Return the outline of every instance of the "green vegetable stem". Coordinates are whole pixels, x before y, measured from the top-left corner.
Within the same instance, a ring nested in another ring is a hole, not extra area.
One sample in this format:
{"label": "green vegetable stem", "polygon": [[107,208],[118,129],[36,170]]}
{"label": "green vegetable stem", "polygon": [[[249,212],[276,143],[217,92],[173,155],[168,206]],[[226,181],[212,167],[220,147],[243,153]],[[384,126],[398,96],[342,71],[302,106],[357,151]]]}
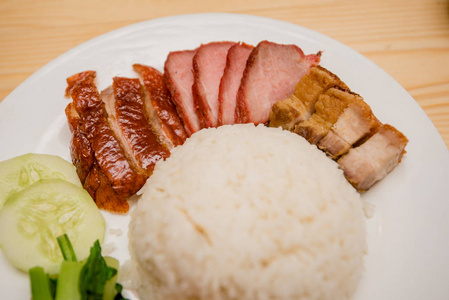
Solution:
{"label": "green vegetable stem", "polygon": [[58,237],[57,238],[58,244],[60,248],[65,261],[71,261],[76,262],[77,260],[74,250],[70,241],[67,235],[68,234],[64,234]]}
{"label": "green vegetable stem", "polygon": [[57,240],[64,258],[64,260],[61,265],[59,274],[57,278],[55,290],[52,287],[52,282],[49,277],[44,271],[42,267],[34,267],[29,270],[31,284],[32,300],[116,300],[122,299],[127,300],[121,295],[122,286],[116,282],[119,263],[117,260],[111,257],[103,257],[101,254],[101,248],[99,240],[96,240],[90,250],[90,254],[85,262],[78,262],[71,243],[67,235],[58,236]]}
{"label": "green vegetable stem", "polygon": [[29,270],[29,274],[31,283],[31,289],[33,300],[53,300],[52,290],[51,287],[51,283],[48,274],[45,273],[42,267],[34,267]]}

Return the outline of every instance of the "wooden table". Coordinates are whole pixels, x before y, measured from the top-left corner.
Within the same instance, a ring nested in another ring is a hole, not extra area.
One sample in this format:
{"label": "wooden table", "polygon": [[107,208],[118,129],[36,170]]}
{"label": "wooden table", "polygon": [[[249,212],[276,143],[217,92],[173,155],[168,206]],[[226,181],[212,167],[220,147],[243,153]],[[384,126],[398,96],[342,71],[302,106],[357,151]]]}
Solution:
{"label": "wooden table", "polygon": [[0,5],[0,101],[4,99],[9,93],[34,72],[64,52],[96,36],[129,24],[164,16],[190,13],[211,12],[225,12],[250,14],[282,20],[303,26],[331,37],[360,52],[381,67],[399,82],[413,97],[428,115],[449,147],[449,1],[445,0],[284,0],[212,0],[208,1],[192,0],[137,0],[127,1],[113,0],[109,1],[87,0],[70,1],[66,0],[1,0]]}

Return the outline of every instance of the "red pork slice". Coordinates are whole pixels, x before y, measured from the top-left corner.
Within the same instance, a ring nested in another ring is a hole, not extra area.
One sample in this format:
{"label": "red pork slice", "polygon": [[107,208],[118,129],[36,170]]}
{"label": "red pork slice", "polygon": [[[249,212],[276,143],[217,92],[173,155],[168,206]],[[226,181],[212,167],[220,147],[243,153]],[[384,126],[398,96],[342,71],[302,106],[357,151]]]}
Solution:
{"label": "red pork slice", "polygon": [[201,129],[199,120],[197,116],[195,106],[193,101],[192,86],[194,81],[192,60],[196,53],[196,50],[186,50],[182,51],[170,52],[167,57],[164,67],[164,75],[166,79],[167,86],[169,90],[179,115],[185,126],[186,133],[190,136],[195,132]]}
{"label": "red pork slice", "polygon": [[343,171],[348,181],[357,189],[363,191],[367,190],[378,181],[382,179],[397,166],[405,152],[405,148],[408,142],[407,138],[393,126],[386,124],[381,126],[378,132],[371,137],[359,147],[353,148],[346,154],[341,157],[338,161],[340,167]]}
{"label": "red pork slice", "polygon": [[140,166],[146,171],[148,176],[151,175],[155,165],[158,160],[163,159],[169,156],[169,151],[159,143],[157,137],[150,126],[144,105],[142,94],[143,90],[141,85],[139,79],[133,79],[118,77],[113,78],[113,87],[115,99],[115,110],[117,123],[125,139],[131,150],[132,155],[135,157]]}
{"label": "red pork slice", "polygon": [[305,56],[302,50],[295,45],[284,45],[266,41],[262,41],[254,48],[249,57],[238,93],[235,117],[237,123],[265,123],[268,121],[270,112],[273,104],[277,101],[287,98],[291,95],[297,82],[307,73],[311,67],[319,64],[320,60],[320,54],[316,55],[309,55]]}
{"label": "red pork slice", "polygon": [[243,43],[237,43],[228,50],[225,69],[220,84],[218,99],[219,103],[218,118],[218,126],[228,124],[235,124],[235,111],[237,94],[246,65],[249,56],[254,46]]}
{"label": "red pork slice", "polygon": [[193,59],[193,64],[194,82],[192,88],[193,95],[198,117],[202,128],[216,127],[218,122],[218,110],[219,106],[218,97],[220,83],[226,64],[226,59],[229,48],[236,43],[232,42],[212,42],[210,43],[201,45],[198,49]]}
{"label": "red pork slice", "polygon": [[162,142],[170,149],[179,145],[183,144],[187,137],[184,127],[175,106],[172,101],[170,94],[166,86],[163,74],[154,68],[148,66],[137,64],[133,65],[134,70],[140,74],[143,83],[146,91],[144,98],[145,109],[149,117],[150,123],[154,131]]}

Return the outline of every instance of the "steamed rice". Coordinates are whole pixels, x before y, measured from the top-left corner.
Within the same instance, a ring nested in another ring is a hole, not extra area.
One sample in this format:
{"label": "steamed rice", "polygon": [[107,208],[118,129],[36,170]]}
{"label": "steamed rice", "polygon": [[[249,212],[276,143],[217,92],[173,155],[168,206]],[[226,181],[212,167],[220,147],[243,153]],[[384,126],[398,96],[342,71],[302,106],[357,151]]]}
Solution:
{"label": "steamed rice", "polygon": [[299,136],[281,129],[245,124],[197,131],[182,147],[175,148],[167,161],[157,163],[154,173],[148,181],[132,217],[129,234],[131,255],[135,270],[135,280],[141,299],[173,300],[186,299],[210,300],[219,299],[333,299],[349,299],[354,292],[362,274],[365,247],[365,220],[359,195],[345,179],[337,164]]}

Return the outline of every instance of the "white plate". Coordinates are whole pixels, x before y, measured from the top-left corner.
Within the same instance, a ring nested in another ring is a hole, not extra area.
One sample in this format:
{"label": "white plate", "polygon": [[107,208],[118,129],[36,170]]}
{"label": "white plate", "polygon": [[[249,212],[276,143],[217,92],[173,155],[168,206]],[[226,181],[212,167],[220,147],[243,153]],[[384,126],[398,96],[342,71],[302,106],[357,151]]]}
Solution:
{"label": "white plate", "polygon": [[[376,206],[374,217],[367,221],[369,251],[365,261],[365,273],[354,300],[449,299],[449,217],[449,153],[443,141],[431,122],[414,100],[398,83],[382,70],[357,52],[328,37],[295,25],[275,20],[245,15],[223,14],[199,14],[168,17],[144,22],[119,29],[91,40],[62,55],[35,73],[10,94],[0,105],[0,160],[30,152],[56,154],[70,161],[69,148],[70,135],[64,113],[64,109],[69,100],[64,97],[65,79],[72,74],[89,69],[98,71],[99,89],[109,86],[114,75],[137,77],[130,66],[134,63],[148,64],[161,70],[168,51],[194,48],[203,43],[216,40],[244,41],[253,44],[265,39],[281,43],[296,43],[307,54],[324,50],[321,64],[338,75],[356,92],[362,95],[382,122],[391,124],[403,132],[410,140],[403,162],[384,180],[362,196]],[[27,277],[10,266],[0,253],[0,289],[2,297],[9,299],[29,299],[29,285]],[[115,243],[116,249],[112,254],[123,262],[128,258],[127,245],[127,224],[130,216],[119,216],[105,213],[107,224],[105,244]],[[120,236],[110,229],[120,229],[124,232]]]}

